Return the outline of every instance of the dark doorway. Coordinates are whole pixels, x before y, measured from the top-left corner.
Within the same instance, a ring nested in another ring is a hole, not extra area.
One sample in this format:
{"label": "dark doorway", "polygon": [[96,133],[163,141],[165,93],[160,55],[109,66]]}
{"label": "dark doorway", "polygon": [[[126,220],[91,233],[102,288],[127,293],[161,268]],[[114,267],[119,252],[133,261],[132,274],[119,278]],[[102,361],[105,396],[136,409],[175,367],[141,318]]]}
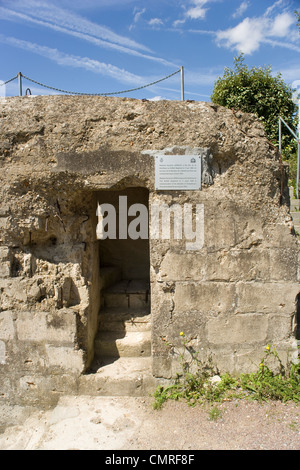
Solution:
{"label": "dark doorway", "polygon": [[[149,251],[149,237],[146,239],[139,238],[135,239],[131,239],[126,229],[127,239],[123,239],[119,237],[121,227],[121,237],[125,235],[124,226],[120,227],[120,222],[124,224],[127,218],[127,230],[130,223],[137,217],[122,213],[120,218],[120,210],[125,208],[119,204],[125,201],[127,210],[135,204],[142,204],[148,211],[149,201],[149,191],[144,188],[128,188],[121,191],[102,191],[98,193],[98,204],[110,204],[115,207],[116,215],[116,239],[111,239],[99,240],[100,272],[102,267],[114,266],[120,269],[121,273],[121,278],[129,280],[136,279],[149,281],[150,266]],[[143,230],[140,226],[136,230]],[[124,198],[121,201],[120,197]]]}

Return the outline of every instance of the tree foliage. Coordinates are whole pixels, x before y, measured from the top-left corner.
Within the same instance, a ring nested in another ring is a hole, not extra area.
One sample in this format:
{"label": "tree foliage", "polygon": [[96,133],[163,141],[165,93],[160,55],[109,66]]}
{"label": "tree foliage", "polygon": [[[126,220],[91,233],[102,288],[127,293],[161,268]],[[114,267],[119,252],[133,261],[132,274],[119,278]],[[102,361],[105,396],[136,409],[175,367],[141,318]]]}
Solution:
{"label": "tree foliage", "polygon": [[300,12],[299,11],[295,11],[295,15],[296,15],[298,22],[297,20],[297,24],[298,26],[300,31]]}
{"label": "tree foliage", "polygon": [[297,108],[292,98],[292,89],[289,85],[285,83],[281,75],[273,75],[270,67],[252,67],[250,70],[244,62],[244,57],[241,53],[234,61],[234,69],[225,68],[223,77],[221,77],[216,81],[211,98],[213,103],[234,109],[239,109],[245,112],[256,114],[264,123],[267,136],[274,144],[278,144],[278,119],[280,115],[291,127],[294,127],[294,119]]}

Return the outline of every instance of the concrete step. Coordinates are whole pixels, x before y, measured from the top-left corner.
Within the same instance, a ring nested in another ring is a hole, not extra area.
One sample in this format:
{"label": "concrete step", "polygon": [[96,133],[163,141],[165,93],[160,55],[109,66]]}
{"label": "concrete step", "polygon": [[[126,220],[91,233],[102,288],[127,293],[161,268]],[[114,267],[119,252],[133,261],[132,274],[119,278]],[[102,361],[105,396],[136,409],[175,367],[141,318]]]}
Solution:
{"label": "concrete step", "polygon": [[134,309],[107,309],[100,311],[99,318],[99,331],[119,331],[123,332],[136,331],[151,331],[151,316],[148,308],[144,310],[142,309],[132,310]]}
{"label": "concrete step", "polygon": [[98,363],[94,362],[92,370],[88,374],[82,375],[79,379],[79,393],[82,395],[96,396],[94,395],[111,396],[148,396],[153,393],[158,385],[166,385],[166,380],[156,378],[152,376],[152,358],[148,357],[132,358],[121,358],[115,359],[107,357]]}
{"label": "concrete step", "polygon": [[148,295],[144,294],[125,294],[109,292],[105,292],[103,295],[104,299],[104,307],[109,308],[118,308],[122,309],[127,308],[135,309],[144,308],[150,305],[150,300]]}
{"label": "concrete step", "polygon": [[121,268],[112,266],[108,267],[100,267],[100,290],[105,289],[116,283],[121,280],[121,274],[122,276]]}
{"label": "concrete step", "polygon": [[100,331],[95,338],[94,346],[95,356],[96,358],[109,357],[146,357],[151,355],[151,331],[131,331],[124,333],[117,331]]}
{"label": "concrete step", "polygon": [[149,307],[150,303],[150,292],[149,283],[145,281],[137,280],[122,280],[107,289],[103,291],[104,306],[108,308],[128,308],[137,309],[142,308]]}

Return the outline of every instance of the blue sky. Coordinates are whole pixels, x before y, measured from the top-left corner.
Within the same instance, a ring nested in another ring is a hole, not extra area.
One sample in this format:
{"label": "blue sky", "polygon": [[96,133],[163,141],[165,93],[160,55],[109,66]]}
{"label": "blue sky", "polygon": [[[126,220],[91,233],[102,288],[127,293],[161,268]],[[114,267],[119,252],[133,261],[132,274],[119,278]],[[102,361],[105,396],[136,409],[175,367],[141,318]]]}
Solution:
{"label": "blue sky", "polygon": [[[88,93],[112,93],[145,85],[173,73],[183,66],[185,81],[185,99],[209,102],[215,80],[222,74],[226,66],[232,67],[234,58],[243,51],[246,62],[249,66],[270,65],[274,74],[280,72],[288,83],[300,82],[300,34],[296,24],[295,9],[300,9],[300,0],[69,0],[0,0],[0,80],[5,81],[15,76],[19,71],[39,82],[65,90]],[[156,85],[138,91],[118,95],[135,98],[180,100],[180,73]],[[23,87],[31,89],[32,94],[48,94],[55,93],[24,80]],[[6,86],[6,96],[18,94],[18,84],[15,80]]]}

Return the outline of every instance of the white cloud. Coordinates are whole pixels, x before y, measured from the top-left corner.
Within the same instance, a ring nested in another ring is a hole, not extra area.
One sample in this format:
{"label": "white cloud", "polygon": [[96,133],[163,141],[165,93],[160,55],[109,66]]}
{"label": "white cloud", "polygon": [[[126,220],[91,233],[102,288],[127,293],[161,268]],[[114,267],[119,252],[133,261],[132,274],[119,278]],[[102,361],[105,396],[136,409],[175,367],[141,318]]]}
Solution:
{"label": "white cloud", "polygon": [[239,7],[236,10],[231,17],[236,18],[243,16],[243,15],[248,8],[249,6],[249,2],[247,1],[243,1]]}
{"label": "white cloud", "polygon": [[267,8],[266,12],[265,12],[264,16],[269,16],[273,11],[273,10],[277,9],[277,8],[282,6],[285,0],[277,0],[274,4]]}
{"label": "white cloud", "polygon": [[132,30],[139,21],[142,16],[146,11],[146,9],[145,8],[140,10],[136,6],[133,11],[134,13],[133,23],[129,26],[129,30]]}
{"label": "white cloud", "polygon": [[192,19],[201,19],[205,18],[206,13],[207,9],[203,8],[200,6],[196,6],[192,8],[191,8],[186,12],[186,16]]}
{"label": "white cloud", "polygon": [[189,8],[186,12],[186,17],[193,19],[201,19],[205,18],[206,13],[208,9],[203,7],[211,0],[192,0],[192,2],[193,6]]}
{"label": "white cloud", "polygon": [[13,17],[21,19],[20,15],[24,14],[23,20],[27,16],[27,21],[35,22],[44,21],[44,25],[49,25],[61,27],[71,31],[89,35],[102,40],[137,50],[143,50],[147,52],[151,52],[149,48],[127,37],[119,35],[107,27],[93,22],[77,14],[59,7],[45,3],[44,1],[34,0],[26,0],[26,2],[21,2],[17,1],[12,4],[10,9],[6,8],[1,8],[1,17],[3,18],[12,19]]}
{"label": "white cloud", "polygon": [[260,43],[264,36],[264,22],[258,18],[254,19],[246,18],[235,27],[227,30],[218,32],[217,35],[217,41],[218,45],[222,45],[228,48],[233,48],[237,50],[246,54],[250,54],[259,48]]}
{"label": "white cloud", "polygon": [[161,96],[156,96],[154,97],[149,99],[149,101],[158,101],[165,100],[167,99]]}
{"label": "white cloud", "polygon": [[182,19],[180,20],[176,20],[173,22],[173,26],[176,28],[179,26],[183,25],[184,23],[185,25],[186,19]]}
{"label": "white cloud", "polygon": [[162,20],[159,18],[151,18],[153,19],[149,20],[148,24],[152,26],[159,26],[164,24]]}
{"label": "white cloud", "polygon": [[211,2],[215,2],[217,0],[190,0],[189,3],[189,7],[185,9],[184,18],[180,19],[177,20],[173,22],[173,27],[177,27],[184,24],[188,19],[195,20],[200,19],[204,19],[208,10],[208,8],[204,8],[207,4]]}
{"label": "white cloud", "polygon": [[[34,15],[26,14],[16,11],[11,10],[6,8],[0,7],[0,18],[12,21],[21,21],[31,23],[66,34],[91,43],[102,48],[111,49],[127,54],[158,62],[162,64],[175,66],[176,65],[162,58],[147,54],[136,49],[142,49],[142,47],[147,51],[151,50],[143,46],[137,48],[132,48],[133,45],[137,43],[133,42],[133,44],[129,41],[130,47],[128,47],[128,41],[123,43],[122,42],[122,37],[117,36],[117,39],[112,31],[112,37],[106,32],[110,30],[105,27],[95,28],[95,31],[91,26],[91,32],[87,34],[86,21],[84,18],[82,25],[79,20],[72,27],[70,22],[66,23],[62,17],[60,17],[61,9],[58,10],[57,15],[56,22],[49,21],[40,18],[48,17],[47,15],[38,13]],[[116,42],[108,40],[110,38]],[[102,37],[109,38],[104,40]],[[94,26],[100,26],[93,23]],[[64,26],[65,23],[68,26]]]}
{"label": "white cloud", "polygon": [[274,47],[281,47],[298,52],[300,53],[300,46],[295,45],[295,44],[278,41],[272,39],[268,39],[264,38],[262,42],[263,42],[270,45]]}
{"label": "white cloud", "polygon": [[121,69],[111,64],[104,63],[94,59],[64,53],[55,48],[51,48],[27,41],[22,40],[12,37],[7,37],[1,34],[0,35],[0,42],[40,55],[55,62],[59,65],[80,68],[110,77],[124,83],[128,83],[136,85],[144,84],[144,79],[137,75],[131,73],[124,69]]}
{"label": "white cloud", "polygon": [[144,9],[140,10],[135,9],[134,22],[135,23],[137,23],[140,19],[142,15],[146,12],[146,11],[145,7]]}
{"label": "white cloud", "polygon": [[[251,54],[257,50],[258,50],[261,44],[268,41],[276,41],[276,38],[285,38],[290,40],[290,28],[295,22],[294,16],[290,13],[285,12],[277,15],[273,18],[268,17],[266,14],[260,17],[246,18],[236,26],[223,31],[218,31],[216,35],[218,45],[237,50],[246,54]],[[280,44],[284,47],[284,43]]]}
{"label": "white cloud", "polygon": [[283,37],[287,36],[288,35],[290,26],[295,23],[295,17],[288,13],[284,13],[277,15],[271,27],[270,32],[270,36]]}
{"label": "white cloud", "polygon": [[122,36],[116,33],[106,26],[100,25],[68,10],[67,10],[40,2],[36,0],[25,0],[27,1],[22,3],[22,10],[29,8],[30,13],[34,16],[50,21],[61,26],[77,31],[89,34],[107,41],[129,47],[134,49],[138,49],[150,52],[148,47],[136,42],[125,36]]}

